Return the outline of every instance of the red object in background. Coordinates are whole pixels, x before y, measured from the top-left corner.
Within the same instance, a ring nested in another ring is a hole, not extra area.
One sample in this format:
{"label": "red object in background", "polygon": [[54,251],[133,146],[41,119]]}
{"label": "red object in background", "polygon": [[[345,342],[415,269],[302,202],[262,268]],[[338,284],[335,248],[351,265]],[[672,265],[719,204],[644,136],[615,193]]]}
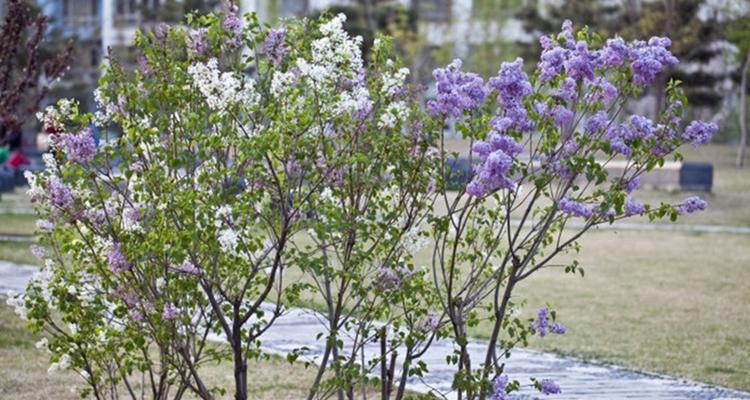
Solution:
{"label": "red object in background", "polygon": [[17,169],[24,165],[30,164],[30,160],[19,151],[15,151],[9,158],[6,163],[10,168]]}

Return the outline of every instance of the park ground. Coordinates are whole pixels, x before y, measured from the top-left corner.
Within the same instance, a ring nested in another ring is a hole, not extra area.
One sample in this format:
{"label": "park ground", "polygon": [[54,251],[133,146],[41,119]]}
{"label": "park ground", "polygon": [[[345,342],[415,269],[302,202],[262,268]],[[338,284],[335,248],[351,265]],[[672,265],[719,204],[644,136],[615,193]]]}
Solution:
{"label": "park ground", "polygon": [[[586,272],[584,279],[552,268],[524,281],[516,293],[518,301],[525,299],[524,315],[531,316],[535,309],[549,304],[558,311],[558,319],[568,327],[567,335],[533,339],[529,347],[601,362],[610,362],[634,369],[662,373],[742,390],[750,390],[750,235],[654,231],[598,230],[584,237],[578,258]],[[0,307],[0,395],[21,399],[47,398],[49,393],[55,393],[55,398],[76,397],[69,389],[77,381],[72,374],[47,374],[46,354],[34,348],[35,337],[29,335],[6,305]],[[704,196],[712,206],[705,213],[683,217],[678,223],[750,226],[750,168],[739,170],[732,165],[734,152],[730,147],[714,145],[699,149],[686,149],[684,153],[688,161],[709,161],[715,165],[714,192]],[[273,358],[257,364],[252,370],[253,393],[260,399],[301,398],[314,371]],[[24,243],[0,242],[0,259],[31,264],[36,263]],[[25,233],[33,230],[34,216],[3,214],[0,232]],[[638,199],[677,202],[690,194],[643,190]],[[231,377],[228,367],[220,365],[210,372],[229,385]],[[23,201],[9,195],[0,205],[9,209],[24,205]],[[474,334],[479,337],[488,336],[488,326],[479,324]]]}

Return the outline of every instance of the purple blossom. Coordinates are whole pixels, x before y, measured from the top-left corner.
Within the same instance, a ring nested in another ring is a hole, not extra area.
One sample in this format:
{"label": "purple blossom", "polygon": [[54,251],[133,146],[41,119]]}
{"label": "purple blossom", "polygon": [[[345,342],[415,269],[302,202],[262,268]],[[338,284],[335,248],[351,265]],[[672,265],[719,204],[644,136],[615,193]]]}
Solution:
{"label": "purple blossom", "polygon": [[552,114],[554,118],[555,125],[560,127],[571,123],[573,119],[574,113],[566,107],[562,105],[555,105],[552,110]]}
{"label": "purple blossom", "polygon": [[45,219],[41,219],[36,221],[36,227],[41,231],[45,232],[49,232],[53,230],[54,228],[54,224],[50,221]]}
{"label": "purple blossom", "polygon": [[178,311],[180,311],[171,303],[165,303],[164,306],[161,316],[162,319],[167,321],[175,319],[178,315]]}
{"label": "purple blossom", "polygon": [[718,129],[717,123],[694,120],[690,123],[685,130],[682,136],[683,140],[691,141],[693,146],[697,147],[710,141],[713,135]]}
{"label": "purple blossom", "polygon": [[79,163],[85,163],[92,159],[96,153],[96,143],[90,128],[86,128],[77,134],[66,134],[61,137],[59,142],[60,146],[70,160]]}
{"label": "purple blossom", "polygon": [[553,394],[557,394],[561,393],[561,389],[559,385],[550,379],[543,379],[539,381],[540,391],[546,395]]}
{"label": "purple blossom", "polygon": [[204,28],[200,28],[196,30],[193,29],[188,32],[187,36],[186,45],[188,49],[197,55],[203,55],[206,51],[208,47],[205,37],[206,29]]}
{"label": "purple blossom", "polygon": [[378,288],[382,290],[387,290],[395,288],[400,285],[401,281],[398,275],[392,270],[384,266],[378,268],[376,275],[375,283]]}
{"label": "purple blossom", "polygon": [[640,215],[644,213],[645,209],[643,204],[637,201],[633,197],[628,196],[624,204],[624,210],[625,214],[629,216],[634,215]]}
{"label": "purple blossom", "polygon": [[604,101],[605,103],[609,103],[617,98],[619,93],[616,87],[602,77],[596,77],[591,83],[589,92],[586,96],[586,101],[591,102]]}
{"label": "purple blossom", "polygon": [[591,217],[593,213],[593,209],[589,206],[584,203],[572,200],[566,197],[561,199],[558,204],[559,209],[564,213],[574,216],[582,217],[587,218]]}
{"label": "purple blossom", "polygon": [[592,53],[588,51],[587,43],[583,41],[579,41],[575,46],[575,50],[571,52],[570,56],[564,65],[567,75],[571,78],[577,80],[587,79],[591,82],[594,78],[594,69],[596,66],[596,59]]}
{"label": "purple blossom", "polygon": [[559,88],[553,92],[553,95],[558,97],[562,99],[567,102],[571,102],[575,100],[577,96],[577,84],[575,80],[569,77],[561,83]]}
{"label": "purple blossom", "polygon": [[103,225],[107,222],[106,215],[104,211],[100,209],[88,209],[84,212],[84,216],[89,222],[95,230],[100,230]]}
{"label": "purple blossom", "polygon": [[235,47],[239,46],[241,41],[242,29],[242,22],[240,18],[235,13],[230,11],[224,15],[221,23],[221,27],[225,30],[231,34],[231,39],[227,42],[230,46]]}
{"label": "purple blossom", "polygon": [[540,308],[537,313],[537,317],[535,321],[531,324],[531,328],[541,337],[545,337],[548,332],[556,334],[564,334],[566,331],[565,327],[561,324],[557,323],[550,323],[549,318],[549,312],[547,308]]}
{"label": "purple blossom", "polygon": [[200,275],[200,269],[199,269],[193,264],[188,260],[184,260],[180,265],[176,266],[172,266],[173,269],[178,272],[187,274],[192,275]]}
{"label": "purple blossom", "polygon": [[148,65],[146,57],[143,55],[139,55],[136,60],[136,65],[139,72],[143,75],[148,75],[151,73],[151,69]]}
{"label": "purple blossom", "polygon": [[489,142],[493,150],[500,150],[509,155],[514,155],[522,152],[524,148],[521,144],[517,143],[513,137],[507,135],[495,134],[494,133],[489,135]]}
{"label": "purple blossom", "polygon": [[631,179],[625,184],[624,191],[629,194],[636,190],[640,187],[640,179],[639,177],[635,177]]}
{"label": "purple blossom", "polygon": [[134,308],[128,311],[131,319],[134,322],[141,322],[143,319],[143,314],[138,310]]}
{"label": "purple blossom", "polygon": [[445,68],[439,68],[433,71],[433,76],[437,83],[437,94],[436,98],[428,102],[427,107],[430,114],[435,117],[440,116],[455,118],[460,116],[464,112],[479,107],[485,99],[487,94],[482,78],[478,74],[461,72],[460,69],[462,64],[461,60],[456,59]]}
{"label": "purple blossom", "polygon": [[563,325],[559,323],[555,322],[549,326],[549,331],[552,333],[556,334],[561,335],[566,333],[566,327]]}
{"label": "purple blossom", "polygon": [[630,147],[625,143],[625,139],[631,138],[632,134],[629,128],[621,124],[614,124],[609,127],[605,133],[604,138],[609,142],[611,150],[617,153],[628,156],[632,153]]}
{"label": "purple blossom", "polygon": [[565,41],[564,45],[571,47],[574,45],[573,25],[570,20],[565,20],[562,25],[562,29],[560,35]]}
{"label": "purple blossom", "polygon": [[[479,197],[494,189],[508,189],[514,187],[515,183],[507,175],[513,164],[513,158],[504,151],[499,148],[482,157],[484,162],[476,167],[474,178],[467,186],[466,190],[468,194],[475,197]],[[515,150],[515,146],[507,140],[497,138],[500,145],[503,141],[506,146],[511,146]]]}
{"label": "purple blossom", "polygon": [[492,381],[493,393],[492,391],[491,398],[493,400],[504,400],[508,399],[506,389],[509,382],[509,379],[507,375],[497,375]]}
{"label": "purple blossom", "polygon": [[521,98],[532,94],[532,88],[527,75],[522,69],[523,65],[523,59],[517,58],[514,62],[510,63],[506,62],[502,63],[498,75],[489,79],[488,83],[488,87],[497,91],[499,95],[499,100],[506,106],[517,103]]}
{"label": "purple blossom", "polygon": [[108,266],[109,270],[114,273],[121,273],[129,269],[131,265],[126,259],[122,253],[120,247],[119,243],[115,242],[110,247],[106,254]]}
{"label": "purple blossom", "polygon": [[692,213],[698,211],[703,211],[708,207],[708,203],[696,196],[691,196],[682,201],[677,207],[677,211],[680,215]]}
{"label": "purple blossom", "polygon": [[678,60],[667,48],[672,44],[668,38],[652,37],[648,43],[641,41],[637,41],[633,42],[629,53],[630,65],[633,76],[634,83],[641,86],[646,86],[652,83],[656,76],[666,68],[677,64]]}
{"label": "purple blossom", "polygon": [[44,247],[34,244],[30,246],[30,250],[34,257],[38,259],[39,260],[43,260],[46,255],[46,251],[45,251]]}
{"label": "purple blossom", "polygon": [[49,200],[52,205],[60,209],[65,210],[71,208],[74,203],[73,190],[61,181],[57,176],[53,176],[46,182],[46,189]]}
{"label": "purple blossom", "polygon": [[424,324],[425,329],[430,331],[434,330],[438,328],[440,323],[440,318],[437,313],[431,311],[427,313],[426,318]]}
{"label": "purple blossom", "polygon": [[587,135],[592,136],[599,133],[602,130],[606,128],[609,122],[609,118],[608,114],[604,111],[599,111],[588,118],[584,125],[584,131]]}
{"label": "purple blossom", "polygon": [[547,81],[561,72],[564,66],[568,51],[561,47],[552,47],[543,51],[540,58],[540,61],[537,66],[540,72],[539,79],[542,81]]}
{"label": "purple blossom", "polygon": [[628,131],[631,137],[626,139],[646,138],[654,137],[654,127],[653,122],[649,119],[645,117],[638,115],[632,115],[628,120],[630,125],[633,129]]}
{"label": "purple blossom", "polygon": [[263,51],[272,62],[274,68],[279,68],[283,58],[286,53],[285,42],[285,36],[286,30],[283,28],[271,28],[268,32],[263,45]]}
{"label": "purple blossom", "polygon": [[622,38],[617,37],[612,39],[607,39],[606,44],[598,54],[599,62],[601,66],[609,68],[621,65],[627,58],[629,51],[629,47]]}

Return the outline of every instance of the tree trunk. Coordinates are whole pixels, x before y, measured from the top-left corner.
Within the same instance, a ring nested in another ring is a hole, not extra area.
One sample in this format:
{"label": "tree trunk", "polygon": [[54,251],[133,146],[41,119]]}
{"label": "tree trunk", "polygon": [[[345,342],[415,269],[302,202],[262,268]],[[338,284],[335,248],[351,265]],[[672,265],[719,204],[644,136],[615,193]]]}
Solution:
{"label": "tree trunk", "polygon": [[750,50],[748,50],[746,59],[742,71],[740,89],[739,119],[740,131],[740,141],[738,147],[736,163],[737,167],[741,168],[743,167],[747,141],[747,81],[748,71],[750,68]]}

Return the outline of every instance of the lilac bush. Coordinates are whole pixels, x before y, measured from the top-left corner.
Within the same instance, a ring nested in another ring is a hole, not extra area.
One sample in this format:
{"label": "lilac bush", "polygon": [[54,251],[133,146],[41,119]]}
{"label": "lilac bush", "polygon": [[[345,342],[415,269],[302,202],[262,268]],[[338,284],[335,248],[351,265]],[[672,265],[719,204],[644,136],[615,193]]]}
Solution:
{"label": "lilac bush", "polygon": [[[378,37],[367,60],[361,55],[361,39],[343,31],[343,15],[264,28],[252,13],[242,18],[231,11],[188,19],[186,26],[157,26],[155,33],[137,34],[138,65],[132,72],[113,60],[96,94],[101,109],[93,115],[79,112],[75,102],[63,101],[39,117],[56,132],[44,172],[28,175],[31,198],[41,217],[37,224],[41,247],[33,249],[45,264],[21,298],[12,299],[35,330],[44,331],[54,368],[78,371],[88,388],[81,394],[105,399],[119,387],[131,396],[218,398],[228,392],[204,375],[206,364],[226,361],[234,377],[233,398],[248,399],[248,369],[263,356],[262,337],[288,306],[315,304],[324,333],[306,344],[323,347],[307,398],[355,398],[357,389],[377,385],[383,398],[405,399],[407,382],[429,373],[421,358],[436,340],[450,340],[455,351],[445,360],[455,369],[453,387],[459,399],[503,399],[524,385],[551,395],[565,390],[544,376],[523,384],[505,372],[505,361],[515,345],[527,344],[529,337],[566,334],[554,310],[545,307],[525,318],[512,294],[519,284],[563,254],[580,250],[577,241],[588,229],[629,217],[671,218],[705,209],[708,204],[694,196],[678,204],[647,205],[638,199],[639,177],[662,164],[684,144],[703,145],[717,129],[714,124],[680,119],[687,102],[676,81],[667,83],[664,112],[655,119],[625,114],[626,100],[637,96],[677,61],[666,37],[628,43],[617,37],[604,41],[586,29],[576,32],[568,20],[559,34],[541,38],[542,57],[531,72],[521,59],[502,64],[489,80],[463,69],[460,59],[434,71],[437,93],[422,106],[419,92],[405,82],[410,71],[393,58],[389,38]],[[449,190],[451,154],[443,145],[448,125],[466,139],[473,169],[466,186]],[[467,348],[478,323],[490,324],[489,337],[482,359],[472,359]],[[309,355],[305,345],[287,354],[290,362]],[[606,168],[614,160],[627,166],[615,175]],[[584,273],[575,260],[564,271]],[[91,126],[99,127],[103,137],[95,141]]]}

